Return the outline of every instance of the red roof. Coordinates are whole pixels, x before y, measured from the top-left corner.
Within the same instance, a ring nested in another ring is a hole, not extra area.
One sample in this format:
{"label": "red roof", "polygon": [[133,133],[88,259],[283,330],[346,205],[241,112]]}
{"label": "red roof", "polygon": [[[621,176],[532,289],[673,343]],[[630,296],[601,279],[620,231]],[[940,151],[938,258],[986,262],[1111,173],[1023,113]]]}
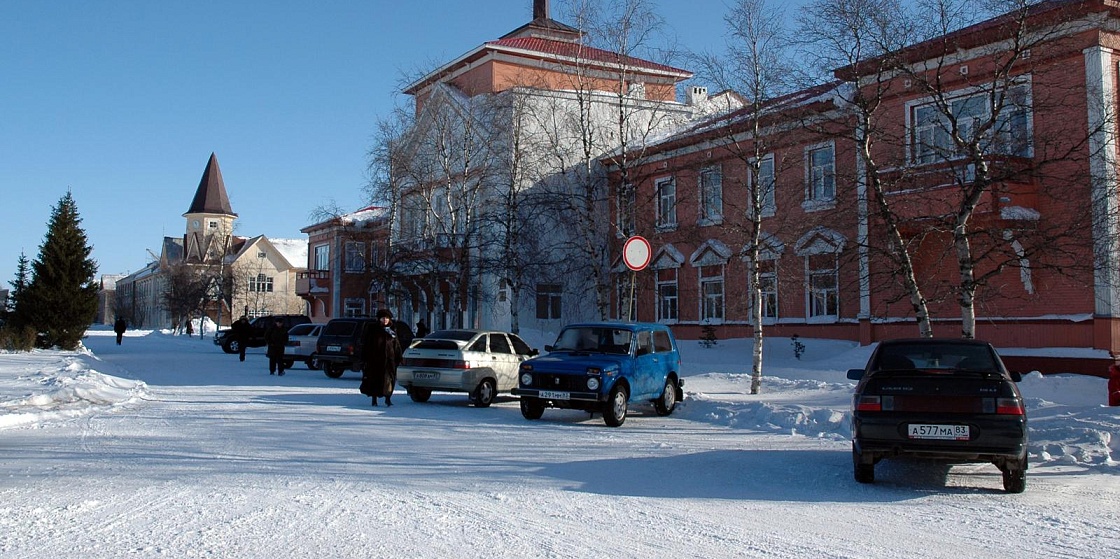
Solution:
{"label": "red roof", "polygon": [[675,73],[691,75],[688,71],[638,58],[623,55],[573,42],[553,40],[536,37],[511,37],[487,42],[485,46],[530,51],[548,55],[587,60],[609,64],[621,64],[653,71]]}

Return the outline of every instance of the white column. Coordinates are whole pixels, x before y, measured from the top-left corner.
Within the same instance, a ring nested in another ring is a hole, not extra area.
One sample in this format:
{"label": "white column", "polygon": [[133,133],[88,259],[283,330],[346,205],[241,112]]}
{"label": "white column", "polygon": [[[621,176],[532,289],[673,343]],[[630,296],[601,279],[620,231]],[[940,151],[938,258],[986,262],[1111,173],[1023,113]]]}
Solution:
{"label": "white column", "polygon": [[1117,208],[1117,129],[1115,115],[1112,109],[1115,92],[1114,78],[1117,67],[1112,64],[1112,51],[1099,45],[1083,51],[1086,67],[1086,79],[1093,228],[1095,315],[1100,316],[1120,316],[1120,245]]}

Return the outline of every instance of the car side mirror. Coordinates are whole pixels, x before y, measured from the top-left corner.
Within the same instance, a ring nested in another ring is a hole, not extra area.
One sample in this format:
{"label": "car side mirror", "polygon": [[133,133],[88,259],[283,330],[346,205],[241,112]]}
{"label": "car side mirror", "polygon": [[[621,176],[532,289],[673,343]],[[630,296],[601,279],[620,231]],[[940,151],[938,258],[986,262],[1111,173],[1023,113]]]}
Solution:
{"label": "car side mirror", "polygon": [[539,355],[540,351],[534,348],[530,348],[529,356],[535,356]]}
{"label": "car side mirror", "polygon": [[1022,381],[1022,374],[1016,371],[1009,371],[1009,374],[1012,380],[1012,381],[1017,383]]}
{"label": "car side mirror", "polygon": [[546,352],[551,352],[554,350],[554,346],[552,345],[545,345],[544,348]]}
{"label": "car side mirror", "polygon": [[849,369],[846,375],[848,379],[853,380],[857,380],[855,381],[861,380],[864,375],[865,371],[864,369]]}

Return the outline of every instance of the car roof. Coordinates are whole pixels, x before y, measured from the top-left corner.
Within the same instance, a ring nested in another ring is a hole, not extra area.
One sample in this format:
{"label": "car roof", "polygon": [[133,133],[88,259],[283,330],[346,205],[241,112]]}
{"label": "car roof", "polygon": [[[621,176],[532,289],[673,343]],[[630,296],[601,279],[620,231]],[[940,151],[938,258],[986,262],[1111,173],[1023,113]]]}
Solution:
{"label": "car roof", "polygon": [[630,330],[635,330],[643,328],[652,328],[669,330],[668,326],[660,323],[646,322],[607,322],[593,322],[575,323],[564,326],[564,328],[583,327],[606,328],[610,328]]}
{"label": "car roof", "polygon": [[948,344],[971,345],[977,345],[986,346],[991,345],[987,342],[982,340],[944,337],[945,338],[902,338],[883,340],[879,342],[879,346],[902,345],[939,345]]}

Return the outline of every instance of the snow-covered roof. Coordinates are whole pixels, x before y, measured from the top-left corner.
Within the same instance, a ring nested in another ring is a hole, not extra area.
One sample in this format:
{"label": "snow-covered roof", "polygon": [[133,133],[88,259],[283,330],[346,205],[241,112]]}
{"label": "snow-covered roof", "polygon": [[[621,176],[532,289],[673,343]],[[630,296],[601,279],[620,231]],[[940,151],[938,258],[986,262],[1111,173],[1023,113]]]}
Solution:
{"label": "snow-covered roof", "polygon": [[303,268],[307,267],[308,259],[308,243],[307,239],[281,239],[269,238],[268,240],[288,261],[294,267],[299,268]]}

